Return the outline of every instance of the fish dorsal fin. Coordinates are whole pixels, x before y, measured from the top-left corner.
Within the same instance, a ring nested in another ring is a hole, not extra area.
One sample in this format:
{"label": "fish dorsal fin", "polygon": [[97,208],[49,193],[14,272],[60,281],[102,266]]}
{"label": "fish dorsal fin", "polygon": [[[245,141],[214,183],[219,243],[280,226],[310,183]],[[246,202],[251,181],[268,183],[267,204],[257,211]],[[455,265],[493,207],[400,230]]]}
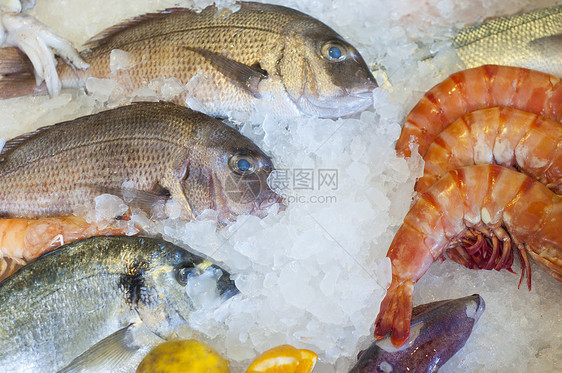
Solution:
{"label": "fish dorsal fin", "polygon": [[268,72],[262,69],[257,61],[252,67],[217,53],[211,51],[198,48],[185,48],[199,54],[208,60],[212,66],[228,78],[237,83],[241,87],[257,98],[259,95],[258,85],[261,80],[268,78]]}
{"label": "fish dorsal fin", "polygon": [[93,49],[104,45],[121,32],[140,23],[160,18],[164,15],[169,14],[182,12],[185,13],[197,13],[193,10],[185,8],[169,8],[160,12],[141,15],[110,27],[93,36],[84,43],[84,47]]}
{"label": "fish dorsal fin", "polygon": [[135,354],[139,347],[131,346],[126,342],[127,334],[134,324],[129,325],[115,332],[94,345],[77,357],[68,365],[57,372],[60,373],[69,373],[87,371],[101,371],[105,369],[107,371],[118,371],[120,367],[124,366]]}
{"label": "fish dorsal fin", "polygon": [[0,152],[0,163],[8,153],[19,146],[23,143],[52,127],[52,125],[48,126],[41,127],[31,132],[20,135],[7,141],[2,148]]}

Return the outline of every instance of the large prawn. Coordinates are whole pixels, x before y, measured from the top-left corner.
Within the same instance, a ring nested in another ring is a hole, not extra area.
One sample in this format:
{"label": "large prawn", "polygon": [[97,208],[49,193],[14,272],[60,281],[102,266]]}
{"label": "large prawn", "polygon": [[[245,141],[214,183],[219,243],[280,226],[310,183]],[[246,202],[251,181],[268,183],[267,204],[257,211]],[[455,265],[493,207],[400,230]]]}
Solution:
{"label": "large prawn", "polygon": [[419,155],[423,156],[429,145],[444,128],[462,115],[477,110],[489,107],[502,106],[515,108],[536,114],[558,122],[562,121],[562,84],[559,78],[540,72],[523,68],[492,65],[485,65],[479,67],[465,70],[453,74],[427,92],[407,116],[406,121],[396,146],[398,155],[407,157],[411,155],[410,144],[417,143]]}
{"label": "large prawn", "polygon": [[541,117],[537,115],[506,107],[496,107],[476,111],[464,115],[443,130],[430,145],[424,157],[424,175],[418,180],[415,189],[418,193],[423,192],[448,171],[465,166],[477,164],[496,164],[517,169],[537,179],[558,194],[562,194],[562,124]]}
{"label": "large prawn", "polygon": [[413,285],[446,250],[454,249],[463,256],[463,260],[474,261],[489,269],[511,268],[513,260],[513,247],[519,253],[522,269],[520,285],[526,270],[529,289],[531,285],[530,265],[527,254],[545,268],[557,280],[562,281],[562,231],[559,226],[562,219],[562,196],[556,195],[541,183],[519,172],[497,165],[477,165],[460,168],[447,173],[420,196],[408,213],[392,242],[387,254],[392,264],[392,280],[386,295],[381,304],[380,311],[375,324],[375,337],[381,338],[391,331],[393,345],[400,346],[408,339],[412,309]]}
{"label": "large prawn", "polygon": [[0,219],[0,281],[9,276],[19,268],[35,259],[41,255],[67,243],[98,235],[123,235],[128,233],[128,227],[116,227],[110,226],[102,227],[95,223],[89,223],[84,219],[74,216],[55,217],[32,220],[28,219]]}

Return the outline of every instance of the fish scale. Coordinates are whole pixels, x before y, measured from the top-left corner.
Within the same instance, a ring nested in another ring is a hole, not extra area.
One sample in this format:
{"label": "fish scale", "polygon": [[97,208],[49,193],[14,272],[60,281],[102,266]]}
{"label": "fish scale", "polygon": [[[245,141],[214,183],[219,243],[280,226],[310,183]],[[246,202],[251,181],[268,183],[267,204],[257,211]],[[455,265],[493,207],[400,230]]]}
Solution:
{"label": "fish scale", "polygon": [[[168,103],[138,103],[38,129],[33,133],[21,136],[7,142],[0,156],[0,216],[31,218],[70,215],[78,209],[93,202],[94,197],[105,192],[119,195],[123,182],[133,181],[137,192],[145,192],[154,202],[172,197],[177,199],[188,218],[190,214],[196,215],[207,208],[217,208],[224,218],[241,213],[261,213],[256,203],[271,197],[273,203],[279,198],[270,190],[265,181],[272,169],[271,161],[248,139],[219,121],[181,106]],[[212,199],[211,189],[229,181],[241,179],[239,186],[241,193],[249,187],[245,180],[250,176],[237,174],[229,160],[241,151],[255,166],[254,177],[262,181],[260,193],[255,195],[255,200],[244,203],[225,197],[225,206]]]}
{"label": "fish scale", "polygon": [[[134,237],[94,237],[67,245],[42,257],[0,283],[0,370],[8,372],[57,372],[72,362],[79,362],[94,371],[101,371],[101,365],[106,362],[115,364],[109,371],[117,371],[125,366],[131,367],[131,362],[137,351],[151,341],[158,342],[174,336],[174,329],[187,323],[189,313],[195,308],[183,284],[177,280],[179,271],[200,269],[201,274],[190,274],[186,281],[193,281],[208,269],[221,271],[216,287],[221,300],[225,300],[238,293],[227,272],[200,257],[170,243],[157,239]],[[93,346],[106,341],[104,359],[99,359]],[[116,331],[123,334],[117,341],[110,337]],[[122,357],[121,361],[110,359],[116,356]],[[128,276],[133,276],[135,281],[127,281]],[[142,292],[143,297],[131,296]],[[139,271],[138,263],[144,263]]]}
{"label": "fish scale", "polygon": [[[103,31],[88,42],[81,56],[90,66],[87,70],[77,70],[61,61],[56,66],[63,88],[87,88],[88,78],[111,79],[117,82],[116,95],[134,96],[137,89],[150,88],[175,103],[188,106],[216,117],[235,117],[242,120],[257,110],[263,111],[275,116],[289,118],[301,116],[336,118],[353,115],[371,106],[373,101],[372,92],[377,86],[375,79],[358,51],[327,25],[305,14],[282,6],[247,2],[236,3],[236,11],[211,6],[199,13],[188,9],[174,8],[155,14],[146,14]],[[47,94],[46,85],[36,86],[31,62],[15,48],[2,48],[0,55],[0,99],[33,94]],[[174,97],[169,97],[160,86],[163,79],[174,79],[174,88],[180,88]],[[123,61],[115,57],[112,71],[112,56],[123,56]],[[120,54],[113,55],[113,50],[121,50]]]}
{"label": "fish scale", "polygon": [[489,20],[483,23],[461,29],[454,40],[453,45],[457,50],[457,54],[469,68],[487,64],[518,66],[542,71],[557,76],[562,76],[562,61],[559,57],[562,53],[562,5],[507,17],[502,17]]}
{"label": "fish scale", "polygon": [[[230,57],[244,64],[257,62],[264,49],[271,49],[276,45],[279,33],[292,18],[279,14],[268,12],[255,13],[237,12],[226,18],[216,17],[216,9],[208,8],[200,14],[187,9],[175,9],[157,14],[146,15],[103,32],[85,45],[91,49],[83,54],[90,61],[91,67],[87,72],[78,72],[78,76],[109,76],[111,72],[109,66],[109,59],[96,57],[107,57],[112,49],[120,49],[132,53],[136,61],[142,61],[151,57],[146,54],[146,50],[150,50],[150,54],[158,56],[158,59],[151,59],[143,64],[143,68],[166,75],[173,76],[185,83],[198,72],[211,73],[216,80],[218,73],[209,69],[207,59],[196,53],[182,53],[178,46],[204,49],[220,53],[225,53]],[[127,71],[134,81],[140,80],[143,76],[153,75],[140,69]],[[62,81],[67,76],[73,76],[74,72],[63,65],[60,72]],[[228,79],[222,79],[216,83],[222,89],[228,89]],[[252,9],[251,4],[247,4],[248,10]],[[290,13],[299,16],[298,12]],[[75,84],[80,84],[75,80]]]}
{"label": "fish scale", "polygon": [[[281,117],[309,116],[334,118],[351,115],[363,110],[372,104],[372,90],[378,85],[358,51],[328,26],[305,14],[282,6],[245,2],[237,4],[238,10],[218,9],[212,5],[199,13],[188,9],[174,8],[155,14],[144,15],[110,28],[89,40],[81,56],[91,66],[86,70],[76,70],[60,60],[57,70],[64,88],[84,88],[89,78],[117,80],[120,93],[133,97],[136,89],[150,86],[151,81],[162,78],[176,78],[183,87],[182,93],[170,99],[174,103],[191,106],[212,116],[227,117],[234,113],[251,113],[257,108],[264,108],[270,113]],[[17,73],[0,79],[0,97],[5,98],[47,92],[30,80],[29,64],[16,54],[14,60],[4,57],[0,58],[1,71],[16,71]],[[110,56],[115,49],[127,52],[128,63],[123,68],[111,71]],[[334,43],[345,57],[332,60],[328,54],[327,43]],[[5,64],[16,64],[19,60],[20,68],[5,68]]]}

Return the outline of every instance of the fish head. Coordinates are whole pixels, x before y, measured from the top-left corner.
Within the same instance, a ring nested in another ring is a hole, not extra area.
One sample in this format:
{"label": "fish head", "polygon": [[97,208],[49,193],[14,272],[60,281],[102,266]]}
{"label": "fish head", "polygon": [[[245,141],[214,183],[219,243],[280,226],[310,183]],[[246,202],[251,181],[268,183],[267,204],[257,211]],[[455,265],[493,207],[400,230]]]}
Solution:
{"label": "fish head", "polygon": [[291,99],[301,112],[312,117],[331,118],[338,118],[352,115],[369,107],[373,104],[373,90],[378,86],[376,81],[360,53],[349,43],[323,23],[298,22],[289,27],[288,33],[292,36],[286,38],[285,46],[282,58],[279,64],[279,71],[284,87]]}
{"label": "fish head", "polygon": [[212,209],[218,211],[220,223],[224,223],[233,219],[237,216],[250,214],[260,217],[267,215],[267,209],[274,204],[282,202],[282,198],[270,189],[267,180],[273,169],[273,164],[270,158],[261,151],[253,142],[230,127],[224,126],[215,129],[208,135],[209,141],[198,158],[201,165],[191,165],[190,169],[205,170],[203,174],[198,171],[191,173],[182,186],[186,197],[197,214],[201,213],[204,209]]}
{"label": "fish head", "polygon": [[215,309],[239,292],[228,271],[211,261],[180,247],[163,241],[160,245],[163,250],[158,263],[152,266],[151,276],[161,299],[166,301],[168,312],[178,314],[184,321],[188,321],[192,311],[210,310]]}

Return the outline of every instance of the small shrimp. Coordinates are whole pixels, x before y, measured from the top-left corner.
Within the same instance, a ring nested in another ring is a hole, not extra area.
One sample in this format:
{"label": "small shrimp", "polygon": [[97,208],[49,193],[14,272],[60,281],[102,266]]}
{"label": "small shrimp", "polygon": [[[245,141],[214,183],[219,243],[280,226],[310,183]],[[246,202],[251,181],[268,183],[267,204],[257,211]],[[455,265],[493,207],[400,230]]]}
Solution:
{"label": "small shrimp", "polygon": [[562,121],[562,84],[559,78],[540,72],[523,68],[492,65],[485,65],[480,67],[464,70],[453,74],[427,92],[407,116],[406,121],[396,145],[397,153],[401,156],[407,157],[411,156],[410,143],[417,143],[419,155],[424,156],[428,146],[443,129],[462,115],[483,108],[499,106],[511,107],[533,113],[558,122]]}
{"label": "small shrimp", "polygon": [[[408,339],[412,307],[413,284],[421,278],[435,260],[443,258],[442,254],[448,249],[454,248],[465,255],[465,260],[471,260],[471,255],[483,263],[483,268],[494,269],[510,268],[513,261],[513,247],[518,250],[522,268],[520,285],[526,270],[529,289],[531,285],[531,274],[527,253],[550,272],[557,280],[562,281],[562,231],[559,226],[562,219],[562,196],[555,194],[539,182],[521,173],[496,165],[474,165],[450,171],[423,193],[409,211],[393,240],[387,254],[392,264],[392,281],[386,295],[381,304],[379,314],[375,323],[375,337],[379,339],[392,332],[391,342],[396,346],[400,346]],[[482,241],[491,242],[492,248],[483,244]]]}
{"label": "small shrimp", "polygon": [[424,175],[418,180],[415,189],[418,193],[423,192],[448,171],[465,166],[476,164],[496,164],[517,169],[537,179],[558,194],[562,194],[562,124],[546,119],[534,114],[506,107],[496,107],[476,111],[464,115],[443,130],[428,147],[424,157]]}
{"label": "small shrimp", "polygon": [[60,217],[45,218],[33,220],[29,219],[0,219],[0,282],[24,265],[34,260],[41,255],[57,248],[67,243],[98,235],[126,235],[129,227],[107,227],[103,228],[94,223],[88,223],[84,219],[74,216]]}

